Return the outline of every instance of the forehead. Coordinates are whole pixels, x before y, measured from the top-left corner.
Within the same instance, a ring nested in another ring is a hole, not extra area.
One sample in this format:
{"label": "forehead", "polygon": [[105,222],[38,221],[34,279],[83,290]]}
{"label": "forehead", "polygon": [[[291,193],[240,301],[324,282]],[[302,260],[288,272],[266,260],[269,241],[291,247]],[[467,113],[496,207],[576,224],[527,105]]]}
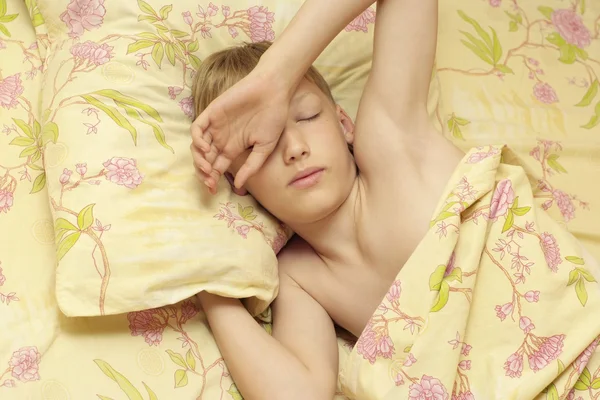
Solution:
{"label": "forehead", "polygon": [[321,91],[317,85],[305,78],[304,78],[296,89],[291,101],[290,106],[296,105],[302,100],[306,98],[312,98],[317,97],[321,100],[325,99],[325,94]]}

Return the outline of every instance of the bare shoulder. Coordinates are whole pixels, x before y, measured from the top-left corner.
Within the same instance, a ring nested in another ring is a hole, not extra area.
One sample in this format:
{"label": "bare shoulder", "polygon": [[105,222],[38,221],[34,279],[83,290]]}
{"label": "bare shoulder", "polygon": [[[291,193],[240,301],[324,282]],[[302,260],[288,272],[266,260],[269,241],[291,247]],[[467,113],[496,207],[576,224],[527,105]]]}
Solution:
{"label": "bare shoulder", "polygon": [[302,276],[311,270],[320,269],[326,267],[323,261],[309,244],[301,238],[295,235],[281,251],[278,256],[278,261],[280,274],[284,274],[296,281],[301,280]]}

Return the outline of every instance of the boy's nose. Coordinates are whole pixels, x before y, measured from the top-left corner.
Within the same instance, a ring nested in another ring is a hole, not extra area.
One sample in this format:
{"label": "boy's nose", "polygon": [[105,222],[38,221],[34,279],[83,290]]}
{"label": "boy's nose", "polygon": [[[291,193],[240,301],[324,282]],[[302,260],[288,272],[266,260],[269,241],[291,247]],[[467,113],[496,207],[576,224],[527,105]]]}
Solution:
{"label": "boy's nose", "polygon": [[303,139],[300,135],[288,134],[285,143],[285,160],[288,164],[305,158],[310,155],[310,149],[307,143]]}

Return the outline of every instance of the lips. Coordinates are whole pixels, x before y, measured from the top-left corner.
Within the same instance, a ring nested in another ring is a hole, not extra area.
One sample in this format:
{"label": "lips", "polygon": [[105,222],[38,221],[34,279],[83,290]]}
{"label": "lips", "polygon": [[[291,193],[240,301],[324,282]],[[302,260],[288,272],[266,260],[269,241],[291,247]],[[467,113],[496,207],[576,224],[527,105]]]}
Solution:
{"label": "lips", "polygon": [[299,188],[304,188],[312,186],[317,183],[324,170],[323,168],[314,167],[312,168],[308,168],[297,173],[290,182],[289,185]]}

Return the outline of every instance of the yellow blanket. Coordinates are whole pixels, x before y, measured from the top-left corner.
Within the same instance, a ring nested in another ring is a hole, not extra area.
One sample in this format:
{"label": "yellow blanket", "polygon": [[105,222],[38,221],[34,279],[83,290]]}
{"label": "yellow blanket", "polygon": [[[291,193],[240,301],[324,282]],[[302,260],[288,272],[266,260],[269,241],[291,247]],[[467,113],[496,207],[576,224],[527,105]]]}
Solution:
{"label": "yellow blanket", "polygon": [[[572,235],[565,231],[540,208],[535,207],[530,181],[510,150],[500,145],[471,149],[457,168],[431,223],[431,229],[401,271],[341,368],[340,381],[346,395],[353,399],[465,400],[522,399],[600,399],[600,353],[596,352],[600,333],[600,267]],[[547,152],[556,144],[543,142]]]}

